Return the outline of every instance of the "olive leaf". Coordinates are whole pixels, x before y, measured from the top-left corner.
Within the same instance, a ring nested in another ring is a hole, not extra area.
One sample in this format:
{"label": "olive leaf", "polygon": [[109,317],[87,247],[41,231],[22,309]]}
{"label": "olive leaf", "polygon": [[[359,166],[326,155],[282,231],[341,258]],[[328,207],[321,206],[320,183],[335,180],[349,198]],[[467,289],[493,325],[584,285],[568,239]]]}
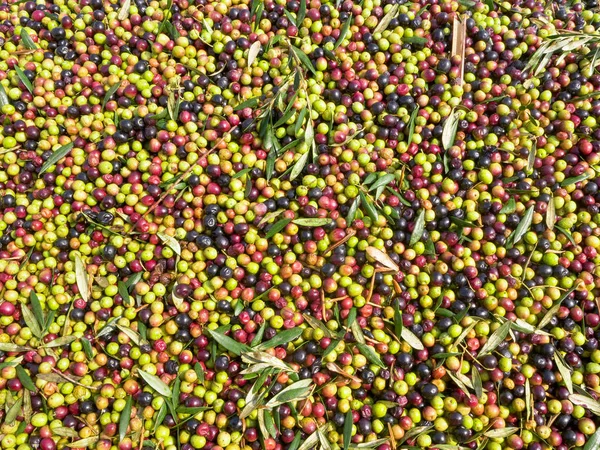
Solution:
{"label": "olive leaf", "polygon": [[24,27],[21,31],[20,36],[24,46],[28,49],[31,50],[35,50],[38,48],[37,46],[25,29]]}
{"label": "olive leaf", "polygon": [[386,253],[372,246],[368,246],[365,251],[367,255],[388,270],[396,273],[400,271],[399,267]]}
{"label": "olive leaf", "polygon": [[274,337],[268,341],[256,347],[257,350],[264,350],[281,346],[290,342],[294,341],[303,334],[303,329],[299,327],[294,327],[294,328],[283,331],[279,333]]}
{"label": "olive leaf", "polygon": [[482,380],[479,371],[475,365],[473,365],[472,368],[471,372],[472,376],[472,382],[474,389],[475,393],[478,398],[482,398],[483,392]]}
{"label": "olive leaf", "polygon": [[155,421],[153,433],[156,433],[156,429],[161,425],[166,417],[167,413],[167,403],[163,402],[157,414]]}
{"label": "olive leaf", "polygon": [[9,104],[9,100],[5,89],[3,85],[0,82],[0,107],[2,107]]}
{"label": "olive leaf", "polygon": [[321,227],[330,224],[334,220],[330,218],[301,218],[292,220],[292,224],[293,223],[300,226],[313,227]]}
{"label": "olive leaf", "polygon": [[43,339],[43,333],[40,325],[37,321],[32,311],[25,305],[21,305],[21,313],[26,325],[30,329],[34,336],[35,336],[39,339]]}
{"label": "olive leaf", "polygon": [[78,339],[76,338],[78,337],[71,335],[67,335],[69,336],[63,336],[44,344],[43,347],[46,348],[60,347],[71,344],[73,342]]}
{"label": "olive leaf", "polygon": [[135,344],[139,346],[144,344],[146,343],[142,338],[139,333],[138,333],[130,328],[123,326],[119,324],[116,324],[116,327],[122,332]]}
{"label": "olive leaf", "polygon": [[413,349],[418,350],[424,350],[424,346],[420,339],[415,335],[412,331],[405,327],[403,327],[399,336],[410,345]]}
{"label": "olive leaf", "polygon": [[471,382],[466,376],[459,372],[448,371],[447,373],[457,386],[468,396],[470,395],[469,389],[473,389],[473,386]]}
{"label": "olive leaf", "polygon": [[30,93],[33,94],[33,86],[31,82],[22,70],[22,69],[17,66],[14,67],[14,68],[20,80],[25,86]]}
{"label": "olive leaf", "polygon": [[384,187],[393,181],[394,181],[395,177],[393,174],[386,174],[382,176],[377,178],[377,179],[373,184],[369,186],[369,191],[374,191],[380,188]]}
{"label": "olive leaf", "polygon": [[99,440],[99,436],[94,436],[83,439],[70,443],[66,444],[67,447],[74,448],[84,448],[93,447],[93,443],[94,444]]}
{"label": "olive leaf", "polygon": [[141,369],[137,369],[139,374],[149,386],[153,388],[157,393],[167,398],[171,398],[172,394],[171,390],[167,384],[158,377],[145,371]]}
{"label": "olive leaf", "polygon": [[157,235],[162,242],[168,247],[175,252],[176,255],[181,256],[181,247],[179,242],[173,237],[161,232],[158,232]]}
{"label": "olive leaf", "polygon": [[507,427],[505,428],[501,428],[497,429],[489,430],[484,433],[484,437],[485,436],[489,438],[506,438],[519,431],[519,427]]}
{"label": "olive leaf", "polygon": [[425,227],[425,211],[426,210],[422,209],[417,218],[409,243],[410,247],[414,246],[420,240],[423,235]]}
{"label": "olive leaf", "polygon": [[333,50],[334,51],[341,45],[354,19],[353,15],[349,13],[349,15],[341,30],[337,40],[336,41],[334,45]]}
{"label": "olive leaf", "polygon": [[551,197],[549,202],[548,203],[546,214],[546,224],[548,228],[548,229],[553,230],[556,220],[556,210],[553,197]]}
{"label": "olive leaf", "polygon": [[259,98],[257,97],[252,97],[235,106],[232,110],[237,111],[247,108],[255,108],[259,103]]}
{"label": "olive leaf", "polygon": [[317,76],[317,73],[312,63],[306,54],[300,49],[292,45],[291,44],[290,48],[292,52],[300,61],[306,69],[310,71],[313,75]]}
{"label": "olive leaf", "polygon": [[600,448],[600,429],[599,429],[591,436],[590,436],[585,445],[582,450],[595,450],[599,448]]}
{"label": "olive leaf", "polygon": [[247,66],[247,67],[251,67],[252,65],[256,59],[261,49],[261,45],[260,41],[257,40],[251,45],[248,53]]}
{"label": "olive leaf", "polygon": [[306,314],[303,314],[303,318],[308,324],[310,326],[314,329],[319,329],[323,331],[325,337],[329,337],[329,338],[333,337],[331,330],[329,330],[323,322],[310,315]]}
{"label": "olive leaf", "polygon": [[284,389],[268,401],[265,406],[271,409],[283,404],[308,398],[312,393],[314,387],[312,378],[301,380],[292,384]]}
{"label": "olive leaf", "polygon": [[[128,18],[129,16],[129,11],[131,4],[131,0],[124,0],[124,1],[117,15],[117,20],[122,21]],[[122,437],[121,440],[123,439]]]}
{"label": "olive leaf", "polygon": [[23,396],[20,396],[15,402],[9,409],[5,416],[4,421],[7,425],[9,425],[13,424],[16,419],[21,412],[21,408],[23,403]]}
{"label": "olive leaf", "polygon": [[537,329],[539,330],[545,327],[552,319],[557,313],[560,308],[562,302],[575,290],[577,286],[573,286],[561,296],[557,302],[549,309],[541,320],[538,324]]}
{"label": "olive leaf", "polygon": [[259,344],[262,340],[267,324],[268,323],[264,320],[258,331],[255,335],[250,344],[251,349],[252,348]]}
{"label": "olive leaf", "polygon": [[299,27],[301,27],[306,14],[307,5],[307,1],[305,0],[300,0],[300,3],[297,15],[297,22]]}
{"label": "olive leaf", "polygon": [[374,348],[366,344],[357,343],[357,347],[362,355],[366,357],[368,361],[382,368],[386,367],[381,360]]}
{"label": "olive leaf", "polygon": [[282,219],[277,222],[271,226],[265,237],[266,239],[270,239],[271,238],[276,234],[283,230],[291,221],[291,219]]}
{"label": "olive leaf", "polygon": [[88,360],[91,360],[94,356],[93,350],[91,344],[89,340],[85,338],[81,338],[80,340],[85,353]]}
{"label": "olive leaf", "polygon": [[175,307],[178,309],[183,305],[184,301],[184,299],[180,297],[176,294],[176,289],[178,285],[176,281],[173,287],[171,293],[171,298]]}
{"label": "olive leaf", "polygon": [[25,388],[33,392],[37,390],[35,385],[30,377],[22,366],[17,366],[16,368],[17,376]]}
{"label": "olive leaf", "polygon": [[239,415],[240,419],[243,419],[249,416],[252,412],[256,410],[263,398],[263,394],[261,392],[268,374],[265,370],[261,375],[256,381],[251,388],[246,396],[245,401],[245,405]]}
{"label": "olive leaf", "polygon": [[21,346],[16,344],[10,343],[0,343],[0,351],[5,352],[24,352],[32,350],[30,347]]}
{"label": "olive leaf", "polygon": [[359,197],[358,197],[353,200],[353,201],[349,209],[348,216],[347,214],[346,221],[349,226],[351,226],[356,216],[357,211],[361,201]]}
{"label": "olive leaf", "polygon": [[536,141],[534,139],[532,148],[529,152],[526,169],[527,172],[531,172],[533,170],[535,162],[537,151],[536,145]]}
{"label": "olive leaf", "polygon": [[565,363],[562,358],[558,353],[555,353],[554,356],[555,363],[557,367],[565,385],[570,394],[573,394],[573,384],[571,376],[571,372],[569,368]]}
{"label": "olive leaf", "polygon": [[79,433],[72,428],[68,427],[56,427],[51,429],[52,433],[52,434],[63,437],[72,438],[77,438],[79,437]]}
{"label": "olive leaf", "polygon": [[26,422],[30,422],[33,412],[31,400],[31,395],[29,390],[24,390],[23,393],[23,416]]}
{"label": "olive leaf", "polygon": [[278,371],[283,371],[287,373],[292,373],[296,372],[291,366],[277,358],[263,351],[250,351],[242,354],[242,361],[247,364],[249,364],[249,367],[241,372],[242,375],[247,374],[258,373],[266,369],[274,369]]}
{"label": "olive leaf", "polygon": [[526,416],[527,420],[529,420],[533,417],[532,398],[531,392],[530,381],[529,379],[526,379],[525,386],[525,396]]}
{"label": "olive leaf", "polygon": [[310,152],[307,151],[306,153],[302,154],[300,158],[298,160],[293,166],[292,170],[290,174],[289,180],[292,181],[298,177],[302,172],[308,160]]}
{"label": "olive leaf", "polygon": [[508,334],[511,326],[511,322],[507,320],[497,329],[493,332],[479,352],[479,356],[482,356],[493,351],[504,341]]}
{"label": "olive leaf", "polygon": [[411,144],[413,139],[414,131],[416,123],[416,119],[418,115],[420,109],[418,105],[413,111],[411,114],[408,125],[408,141],[407,139],[408,144]]}
{"label": "olive leaf", "polygon": [[569,395],[569,400],[575,405],[582,406],[598,416],[600,416],[600,402],[599,402],[588,395],[576,394]]}
{"label": "olive leaf", "polygon": [[82,259],[79,255],[75,255],[75,265],[76,283],[80,294],[84,301],[88,302],[89,298],[89,289],[88,278],[86,268],[84,263]]}
{"label": "olive leaf", "polygon": [[378,221],[379,215],[377,211],[371,202],[367,200],[367,198],[365,194],[361,191],[359,193],[359,198],[361,199],[361,203],[365,208],[369,217],[374,221]]}
{"label": "olive leaf", "polygon": [[315,431],[306,438],[304,442],[297,450],[312,450],[316,448],[319,441],[319,436],[317,432]]}
{"label": "olive leaf", "polygon": [[330,362],[325,365],[330,372],[339,374],[340,375],[345,378],[357,383],[362,383],[361,379],[357,377],[346,372],[337,365],[334,363]]}
{"label": "olive leaf", "polygon": [[457,338],[452,345],[454,346],[452,347],[458,347],[458,346],[466,337],[470,332],[476,325],[478,320],[474,320],[471,324],[467,326]]}
{"label": "olive leaf", "polygon": [[565,187],[583,181],[587,179],[591,176],[588,172],[583,174],[575,177],[568,178],[564,180],[560,183],[561,187]]}
{"label": "olive leaf", "polygon": [[127,306],[131,306],[131,301],[129,293],[125,283],[119,280],[117,283],[118,291],[119,295],[122,297],[123,305],[127,307]]}
{"label": "olive leaf", "polygon": [[349,446],[351,442],[352,433],[353,417],[352,411],[353,410],[349,409],[346,414],[344,422],[343,437],[343,450],[348,450]]}
{"label": "olive leaf", "polygon": [[41,304],[37,295],[33,290],[30,295],[30,302],[32,307],[33,313],[37,322],[40,326],[45,323],[44,322],[44,317],[43,310]]}
{"label": "olive leaf", "polygon": [[[379,447],[380,446],[389,442],[389,438],[383,438],[375,440],[372,441],[355,444],[350,445],[349,450],[357,450],[374,449]],[[436,444],[435,447],[439,449],[440,445]]]}
{"label": "olive leaf", "polygon": [[513,245],[519,242],[522,238],[529,230],[531,226],[533,218],[534,210],[534,204],[527,209],[527,210],[514,232],[510,235],[508,239],[511,243]]}
{"label": "olive leaf", "polygon": [[129,424],[131,420],[132,400],[133,396],[128,396],[124,409],[121,411],[119,421],[119,439],[121,442],[125,438]]}
{"label": "olive leaf", "polygon": [[250,351],[250,347],[244,344],[238,342],[222,333],[212,330],[208,330],[208,332],[218,343],[229,351],[233,353],[238,356],[245,352]]}
{"label": "olive leaf", "polygon": [[555,225],[555,228],[563,234],[565,235],[572,245],[576,246],[577,244],[574,239],[570,232],[562,227]]}
{"label": "olive leaf", "polygon": [[372,34],[380,33],[386,30],[390,23],[395,18],[398,13],[400,6],[399,4],[394,4],[386,14],[377,25],[373,31]]}
{"label": "olive leaf", "polygon": [[69,143],[64,145],[55,151],[53,153],[44,163],[40,169],[38,176],[40,176],[46,172],[49,168],[57,163],[69,153],[74,147],[74,142]]}
{"label": "olive leaf", "polygon": [[458,128],[459,120],[459,112],[453,109],[449,116],[447,117],[443,127],[441,140],[444,150],[449,150],[454,144],[455,139]]}

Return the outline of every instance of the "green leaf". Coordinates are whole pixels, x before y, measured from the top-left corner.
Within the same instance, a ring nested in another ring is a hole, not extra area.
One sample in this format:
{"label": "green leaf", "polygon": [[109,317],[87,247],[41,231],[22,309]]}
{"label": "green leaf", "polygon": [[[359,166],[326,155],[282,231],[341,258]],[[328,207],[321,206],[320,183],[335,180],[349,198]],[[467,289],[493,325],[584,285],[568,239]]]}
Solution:
{"label": "green leaf", "polygon": [[23,386],[27,389],[33,392],[37,391],[37,389],[31,378],[22,366],[16,366],[16,369],[17,375]]}
{"label": "green leaf", "polygon": [[267,431],[270,436],[275,439],[277,436],[277,430],[274,423],[273,414],[268,410],[261,410],[264,411],[264,424]]}
{"label": "green leaf", "polygon": [[304,122],[304,120],[308,111],[307,107],[303,107],[300,112],[296,121],[294,128],[294,133],[296,136],[299,132]]}
{"label": "green leaf", "polygon": [[0,82],[0,107],[4,106],[9,104],[9,100],[4,87]]}
{"label": "green leaf", "polygon": [[0,343],[0,351],[5,352],[24,352],[32,350],[31,348],[11,343]]}
{"label": "green leaf", "polygon": [[248,99],[237,105],[233,108],[234,111],[238,111],[247,108],[255,108],[259,103],[259,97],[255,97]]}
{"label": "green leaf", "polygon": [[585,180],[589,178],[591,174],[587,173],[586,173],[579,176],[568,178],[562,181],[561,183],[561,187],[565,187]]}
{"label": "green leaf", "polygon": [[300,218],[292,220],[292,224],[293,223],[300,226],[311,227],[321,227],[329,224],[334,221],[329,218]]}
{"label": "green leaf", "polygon": [[407,143],[411,145],[413,137],[416,123],[416,119],[418,115],[420,107],[418,105],[413,111],[411,114],[409,121],[408,134],[408,138]]}
{"label": "green leaf", "polygon": [[600,429],[598,429],[593,435],[589,437],[583,448],[583,450],[597,450],[600,446]]}
{"label": "green leaf", "polygon": [[44,316],[41,304],[37,295],[33,290],[30,295],[30,301],[35,318],[37,321],[39,325],[44,324]]}
{"label": "green leaf", "polygon": [[511,322],[507,320],[491,335],[479,352],[478,356],[482,356],[493,351],[504,341],[508,334],[511,326]]}
{"label": "green leaf", "polygon": [[356,213],[361,201],[360,202],[360,198],[356,197],[353,201],[349,209],[349,210],[348,214],[346,218],[346,222],[348,226],[351,226],[356,216]]}
{"label": "green leaf", "polygon": [[297,21],[298,27],[302,27],[302,24],[306,14],[307,4],[306,0],[300,0],[299,11],[298,9],[297,17]]}
{"label": "green leaf", "polygon": [[511,244],[513,245],[519,242],[522,238],[529,230],[531,226],[533,218],[534,210],[534,204],[527,209],[527,210],[517,227],[514,231],[509,237]]}
{"label": "green leaf", "polygon": [[298,177],[302,172],[308,160],[310,153],[311,152],[307,152],[303,154],[293,166],[290,175],[289,180],[292,181]]}
{"label": "green leaf", "polygon": [[80,340],[85,353],[88,360],[92,360],[94,356],[92,347],[90,341],[87,339],[82,337]]}
{"label": "green leaf", "polygon": [[163,402],[158,412],[155,420],[154,429],[153,433],[156,433],[157,428],[162,424],[167,414],[167,403]]}
{"label": "green leaf", "polygon": [[329,337],[329,338],[333,337],[332,331],[328,329],[324,323],[318,319],[312,316],[307,314],[303,314],[303,318],[308,324],[310,326],[314,329],[319,329],[323,331],[325,337]]}
{"label": "green leaf", "polygon": [[483,435],[489,438],[505,438],[510,436],[514,434],[520,430],[520,428],[516,427],[505,427],[507,428],[502,428],[491,430],[486,431]]}
{"label": "green leaf", "polygon": [[411,247],[415,245],[420,240],[423,235],[425,227],[425,211],[426,210],[422,209],[418,216],[410,239],[409,246]]}
{"label": "green leaf", "polygon": [[400,6],[399,4],[394,4],[383,17],[379,22],[373,31],[372,34],[380,33],[386,30],[390,23],[395,18],[398,13]]}
{"label": "green leaf", "polygon": [[396,302],[394,302],[394,328],[395,334],[397,338],[400,338],[403,328],[403,323],[402,314]]}
{"label": "green leaf", "polygon": [[74,143],[71,142],[67,144],[54,151],[52,155],[45,161],[40,170],[37,176],[40,176],[46,172],[49,168],[57,163],[69,153],[74,147]]}
{"label": "green leaf", "polygon": [[119,295],[122,297],[123,305],[127,307],[132,305],[132,304],[128,290],[124,282],[123,282],[119,280],[117,284],[118,290]]}
{"label": "green leaf", "polygon": [[363,183],[365,186],[370,184],[374,182],[377,178],[378,177],[378,173],[374,172],[372,173],[371,173],[364,179]]}
{"label": "green leaf", "polygon": [[413,349],[418,350],[424,350],[424,346],[420,339],[411,331],[407,327],[403,327],[399,336],[410,345]]}
{"label": "green leaf", "polygon": [[158,377],[145,371],[141,369],[137,369],[139,374],[149,386],[153,388],[157,393],[169,399],[172,397],[172,392],[168,385]]}
{"label": "green leaf", "polygon": [[334,51],[341,45],[344,40],[347,33],[351,25],[354,20],[354,18],[352,14],[350,14],[343,26],[340,32],[340,34],[334,45],[333,50]]}
{"label": "green leaf", "polygon": [[37,46],[25,29],[24,27],[21,31],[20,36],[24,46],[28,49],[32,50],[36,50],[38,48]]}
{"label": "green leaf", "polygon": [[290,445],[291,446],[287,449],[290,450],[298,450],[299,447],[302,440],[301,432],[299,431],[298,431],[295,436],[294,439]]}
{"label": "green leaf", "polygon": [[94,436],[78,440],[74,442],[66,444],[67,447],[74,448],[94,448],[94,444],[99,440],[99,436]]}
{"label": "green leaf", "polygon": [[563,234],[565,235],[572,245],[576,246],[577,244],[569,231],[557,225],[555,225],[554,228],[555,228]]}
{"label": "green leaf", "polygon": [[37,321],[33,313],[24,303],[21,307],[21,313],[26,324],[33,334],[35,336],[39,339],[43,339],[43,334],[41,326]]}
{"label": "green leaf", "polygon": [[133,396],[128,396],[124,409],[120,412],[119,427],[119,439],[121,442],[125,438],[129,424],[131,420],[131,416],[132,402]]}
{"label": "green leaf", "polygon": [[405,43],[419,45],[424,45],[428,42],[427,38],[417,36],[414,36],[410,37],[405,37],[401,40]]}
{"label": "green leaf", "polygon": [[555,353],[554,356],[555,363],[560,373],[564,383],[568,390],[570,394],[573,394],[573,384],[571,376],[571,372],[569,368],[562,359],[562,357],[557,353]]}
{"label": "green leaf", "polygon": [[374,348],[366,344],[357,343],[357,347],[362,355],[366,357],[368,361],[382,368],[386,367],[381,360]]}
{"label": "green leaf", "polygon": [[122,81],[120,81],[109,88],[105,95],[103,99],[102,105],[102,109],[104,109],[107,103],[120,87],[122,85]]}
{"label": "green leaf", "polygon": [[243,352],[251,350],[249,349],[251,348],[244,344],[238,342],[222,333],[212,330],[208,330],[208,332],[218,343],[229,351],[240,357]]}
{"label": "green leaf", "polygon": [[17,75],[21,81],[25,86],[30,93],[33,94],[33,86],[31,82],[27,77],[20,67],[16,66],[14,68],[17,74]]}
{"label": "green leaf", "polygon": [[573,287],[566,291],[557,301],[546,313],[537,325],[537,329],[540,330],[546,326],[552,319],[556,315],[560,308],[562,302],[575,290],[577,286],[573,286]]}
{"label": "green leaf", "polygon": [[282,219],[272,225],[265,237],[266,239],[270,239],[271,238],[276,234],[283,230],[291,221],[291,219]]}
{"label": "green leaf", "polygon": [[281,346],[290,342],[295,341],[298,337],[302,335],[303,329],[299,327],[296,327],[291,329],[285,330],[279,333],[274,337],[268,341],[262,344],[257,347],[258,350],[264,350]]}
{"label": "green leaf", "polygon": [[4,422],[8,425],[12,425],[18,416],[21,412],[21,408],[23,403],[23,398],[21,395],[15,402],[8,410],[4,419]]}
{"label": "green leaf", "polygon": [[264,320],[261,326],[256,334],[250,344],[250,347],[254,348],[255,347],[261,342],[266,328],[267,322],[265,321]]}
{"label": "green leaf", "polygon": [[164,244],[172,250],[176,255],[181,256],[181,247],[179,242],[173,237],[164,233],[158,231],[157,235]]}
{"label": "green leaf", "polygon": [[527,163],[526,170],[528,173],[532,171],[534,167],[537,151],[536,145],[536,141],[534,139],[532,149],[529,150],[529,153]]}
{"label": "green leaf", "polygon": [[515,212],[516,208],[516,202],[515,200],[512,196],[508,201],[502,208],[500,211],[501,214],[511,214]]}
{"label": "green leaf", "polygon": [[74,438],[79,438],[79,434],[73,428],[65,427],[54,427],[56,428],[52,428],[52,434],[63,437]]}
{"label": "green leaf", "polygon": [[453,110],[447,118],[444,124],[442,132],[442,144],[444,149],[447,150],[451,148],[454,144],[458,127],[459,122],[459,118],[458,111]]}
{"label": "green leaf", "polygon": [[366,210],[368,215],[373,221],[377,221],[379,217],[379,215],[373,204],[370,202],[362,191],[360,191],[359,194],[361,201],[362,207],[363,205]]}
{"label": "green leaf", "polygon": [[85,264],[80,256],[77,253],[75,256],[75,269],[76,281],[77,287],[81,296],[84,301],[88,302],[90,289],[89,290],[88,276]]}
{"label": "green leaf", "polygon": [[49,348],[60,347],[64,346],[69,345],[76,340],[77,340],[77,337],[73,335],[66,335],[68,336],[63,336],[53,340],[43,345],[44,348]]}
{"label": "green leaf", "polygon": [[353,410],[349,409],[346,414],[344,423],[343,436],[343,450],[348,450],[351,440],[352,435],[353,417],[352,411]]}
{"label": "green leaf", "polygon": [[482,398],[483,394],[482,380],[479,371],[474,364],[472,367],[472,383],[474,387],[475,393],[478,398]]}
{"label": "green leaf", "polygon": [[373,191],[381,187],[387,186],[388,184],[392,182],[395,178],[393,174],[386,174],[376,179],[377,180],[369,187],[369,191]]}
{"label": "green leaf", "polygon": [[300,49],[292,45],[290,48],[292,51],[296,56],[302,63],[306,69],[310,71],[313,75],[317,76],[317,73],[312,63],[306,54]]}
{"label": "green leaf", "polygon": [[313,380],[311,378],[295,382],[284,389],[268,401],[265,406],[271,409],[283,404],[308,398],[312,394]]}
{"label": "green leaf", "polygon": [[325,350],[322,355],[322,358],[324,358],[328,355],[333,351],[334,351],[341,341],[341,339],[338,339],[331,341],[330,344]]}

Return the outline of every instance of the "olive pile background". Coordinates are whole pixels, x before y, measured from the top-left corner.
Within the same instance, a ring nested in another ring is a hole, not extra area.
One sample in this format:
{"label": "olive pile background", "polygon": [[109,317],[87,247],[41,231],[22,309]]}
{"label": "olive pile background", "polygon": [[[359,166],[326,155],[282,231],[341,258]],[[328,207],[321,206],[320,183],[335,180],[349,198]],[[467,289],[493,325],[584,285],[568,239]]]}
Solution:
{"label": "olive pile background", "polygon": [[317,0],[123,0],[115,4],[105,0],[19,1],[0,4],[0,447],[4,449],[308,450],[313,449],[597,449],[600,445],[600,343],[600,94],[600,14],[596,1],[369,0],[329,2]]}

